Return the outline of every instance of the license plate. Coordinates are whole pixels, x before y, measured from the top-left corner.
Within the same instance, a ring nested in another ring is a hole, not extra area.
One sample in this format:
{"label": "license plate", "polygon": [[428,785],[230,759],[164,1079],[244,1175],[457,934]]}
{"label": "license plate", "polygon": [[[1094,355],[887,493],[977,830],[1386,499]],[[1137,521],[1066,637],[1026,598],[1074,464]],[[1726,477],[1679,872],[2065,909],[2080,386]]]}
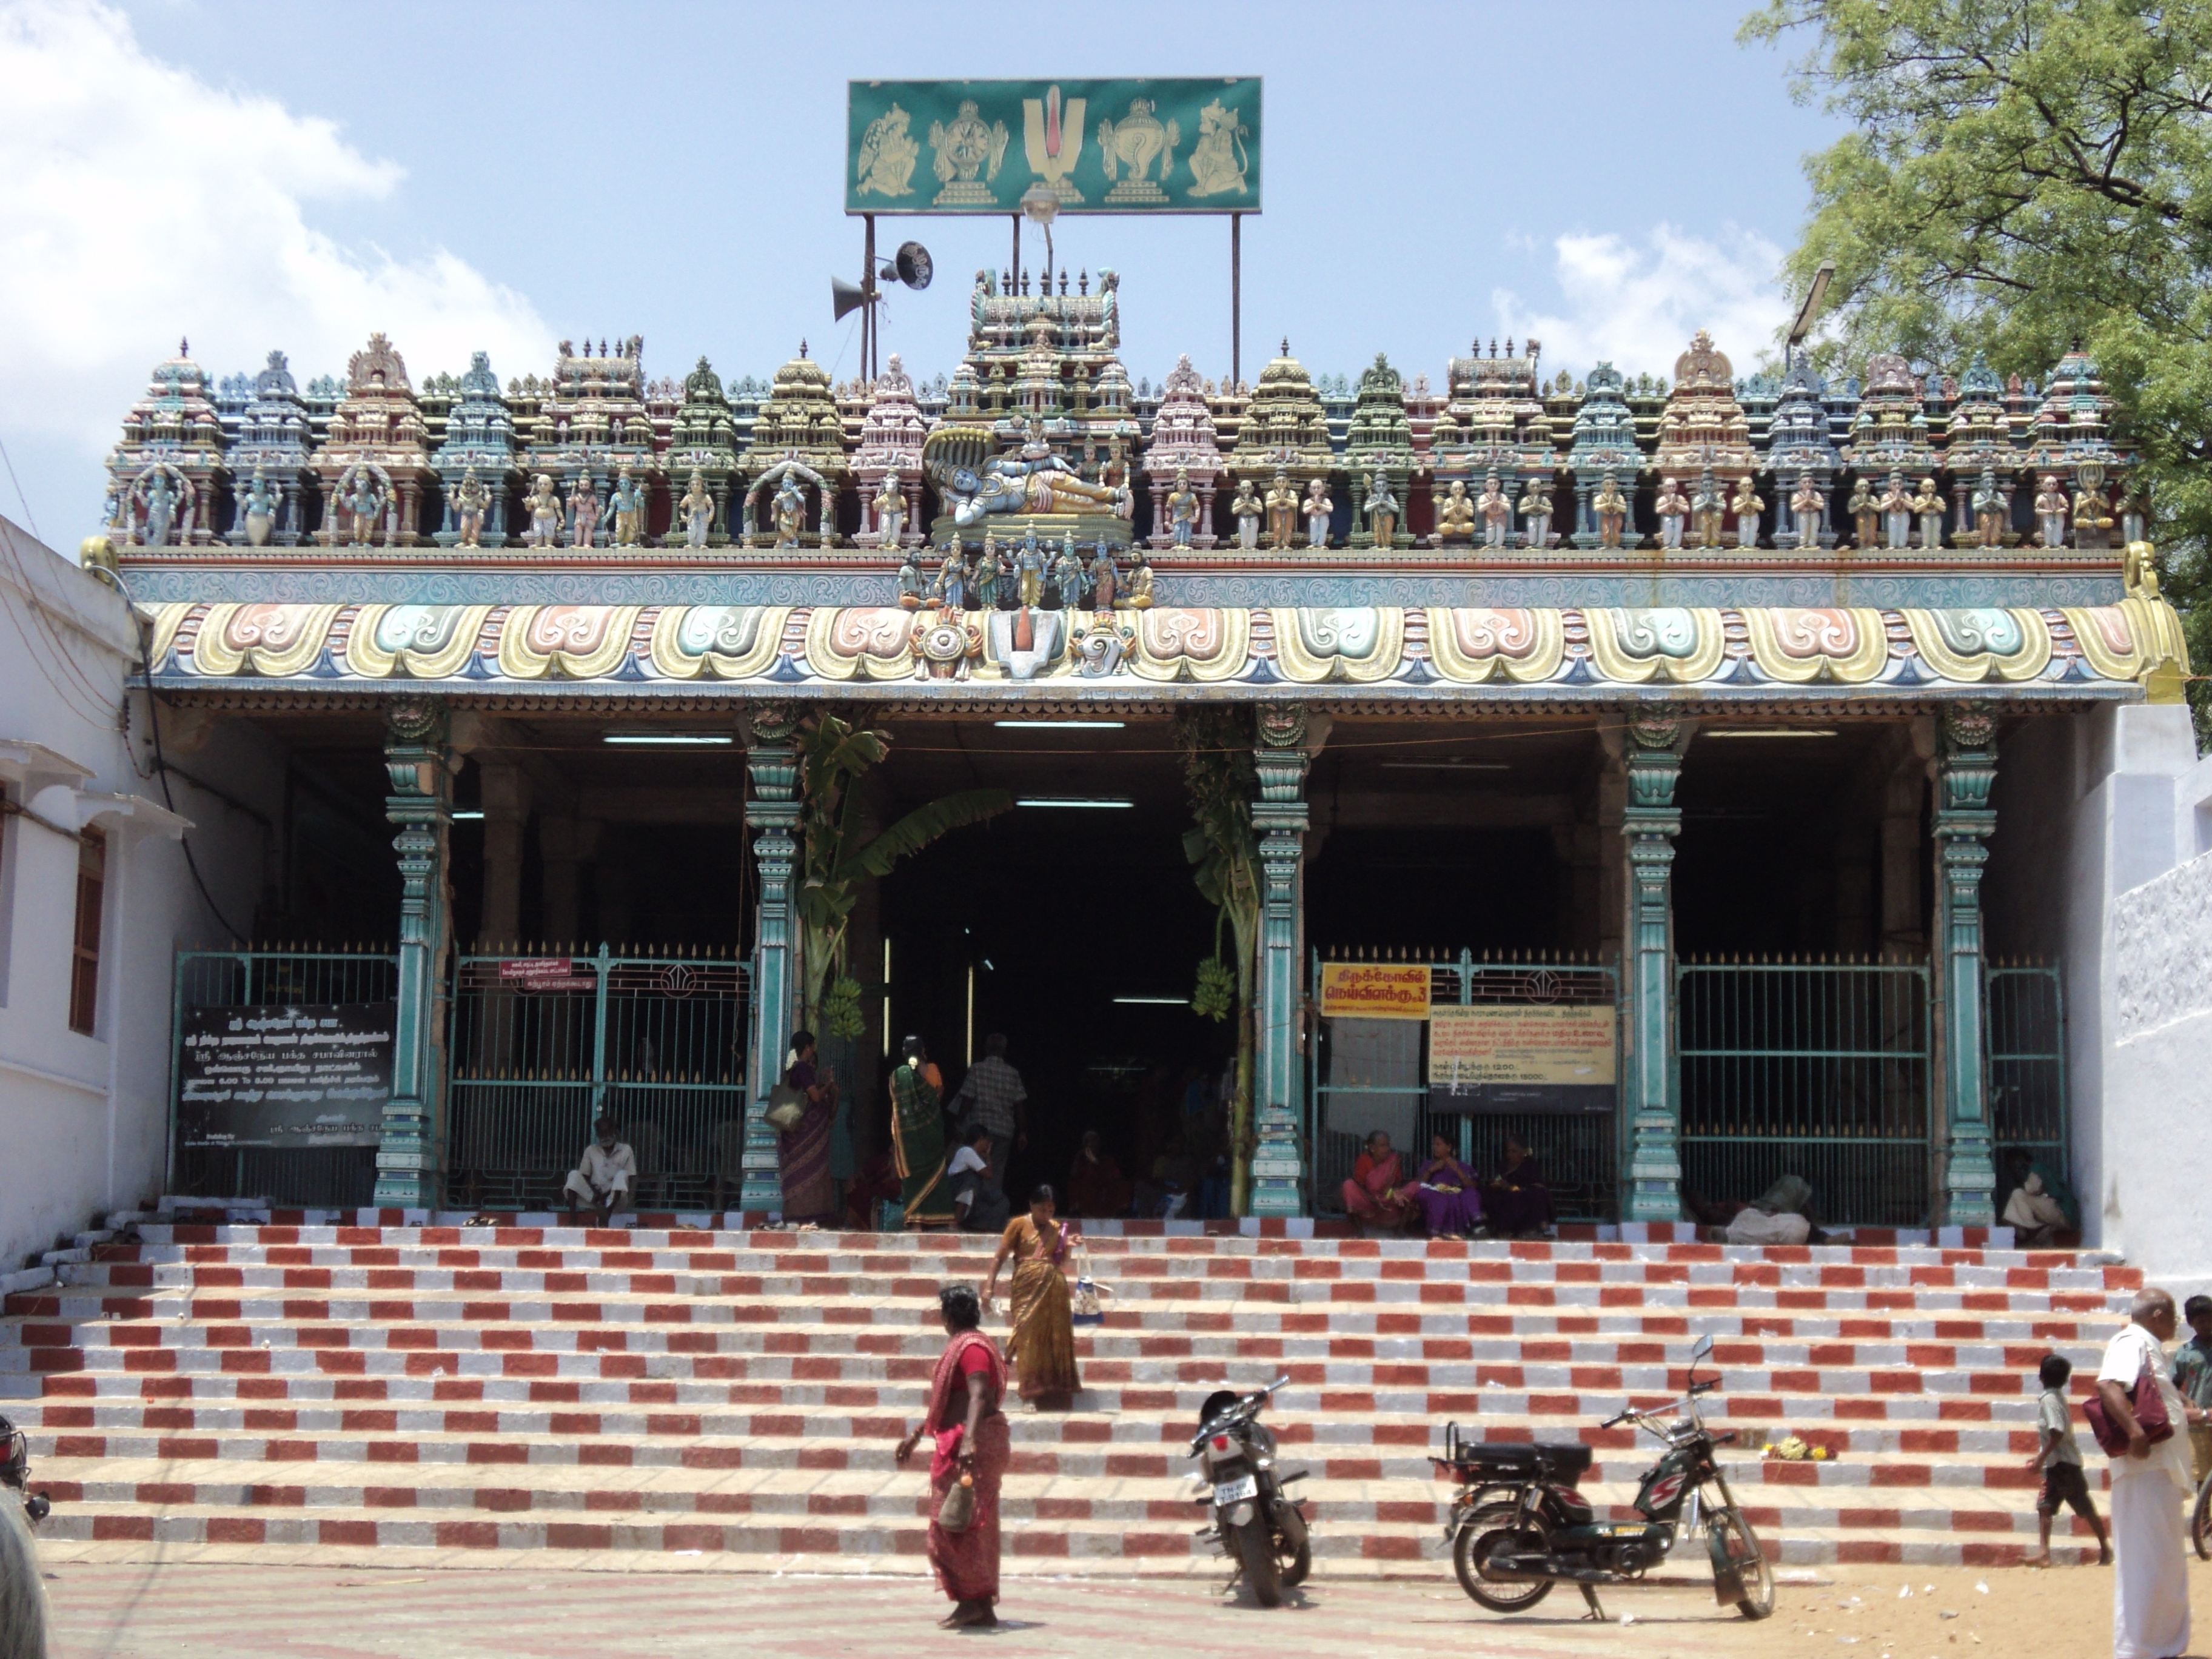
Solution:
{"label": "license plate", "polygon": [[1239,1501],[1256,1498],[1256,1478],[1249,1474],[1240,1479],[1217,1485],[1214,1489],[1214,1501],[1217,1505],[1223,1505]]}

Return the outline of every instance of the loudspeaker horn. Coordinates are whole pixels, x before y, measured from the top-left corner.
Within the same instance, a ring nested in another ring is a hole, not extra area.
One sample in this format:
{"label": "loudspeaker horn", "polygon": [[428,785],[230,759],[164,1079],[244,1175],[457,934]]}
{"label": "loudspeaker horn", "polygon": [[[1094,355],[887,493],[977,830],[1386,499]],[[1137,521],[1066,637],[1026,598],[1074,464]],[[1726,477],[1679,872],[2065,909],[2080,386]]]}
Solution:
{"label": "loudspeaker horn", "polygon": [[832,276],[833,320],[842,320],[844,317],[866,302],[867,297],[862,289],[842,279]]}

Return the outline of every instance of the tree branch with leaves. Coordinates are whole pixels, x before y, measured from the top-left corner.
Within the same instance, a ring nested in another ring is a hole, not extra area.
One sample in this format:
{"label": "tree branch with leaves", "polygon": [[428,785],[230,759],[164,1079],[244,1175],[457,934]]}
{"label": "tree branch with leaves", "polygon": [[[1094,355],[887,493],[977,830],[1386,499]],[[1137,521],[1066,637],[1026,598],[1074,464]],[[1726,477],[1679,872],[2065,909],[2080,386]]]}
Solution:
{"label": "tree branch with leaves", "polygon": [[[1237,1042],[1235,1094],[1229,1114],[1231,1164],[1231,1212],[1241,1218],[1249,1210],[1255,1134],[1253,1098],[1255,1053],[1255,995],[1263,890],[1259,841],[1250,810],[1258,790],[1249,718],[1244,710],[1216,706],[1186,708],[1176,719],[1176,739],[1194,822],[1182,839],[1200,895],[1217,909],[1214,956],[1200,964],[1193,1010],[1218,1021],[1229,1018],[1233,1002]],[[1231,957],[1226,962],[1221,954],[1224,927],[1232,943]]]}

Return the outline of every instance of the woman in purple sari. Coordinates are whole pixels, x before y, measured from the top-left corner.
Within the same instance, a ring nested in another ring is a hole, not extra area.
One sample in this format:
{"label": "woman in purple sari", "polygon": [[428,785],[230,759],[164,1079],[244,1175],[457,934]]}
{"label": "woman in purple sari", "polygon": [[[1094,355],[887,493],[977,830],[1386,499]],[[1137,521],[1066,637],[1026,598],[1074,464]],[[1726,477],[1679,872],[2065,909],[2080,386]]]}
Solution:
{"label": "woman in purple sari", "polygon": [[1471,1235],[1481,1220],[1477,1172],[1453,1155],[1450,1142],[1443,1133],[1435,1133],[1431,1139],[1430,1160],[1419,1170],[1414,1183],[1407,1189],[1420,1206],[1430,1237]]}
{"label": "woman in purple sari", "polygon": [[791,1061],[783,1081],[804,1095],[807,1103],[799,1121],[781,1134],[781,1153],[783,1219],[789,1224],[810,1220],[823,1225],[835,1224],[838,1209],[836,1189],[831,1176],[831,1130],[836,1113],[838,1093],[835,1074],[829,1067],[817,1067],[815,1039],[804,1030],[793,1033]]}

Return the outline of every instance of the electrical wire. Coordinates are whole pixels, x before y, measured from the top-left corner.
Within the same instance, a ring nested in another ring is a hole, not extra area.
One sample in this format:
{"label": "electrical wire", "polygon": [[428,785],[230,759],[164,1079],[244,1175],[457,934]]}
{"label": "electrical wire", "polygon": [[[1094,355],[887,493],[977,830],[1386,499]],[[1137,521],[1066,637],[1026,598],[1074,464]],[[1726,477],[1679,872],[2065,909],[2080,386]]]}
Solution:
{"label": "electrical wire", "polygon": [[33,535],[43,543],[43,537],[37,526],[27,500],[13,466],[12,458],[6,447],[4,438],[0,438],[0,462],[4,462],[11,483],[14,486],[25,514],[27,524]]}

